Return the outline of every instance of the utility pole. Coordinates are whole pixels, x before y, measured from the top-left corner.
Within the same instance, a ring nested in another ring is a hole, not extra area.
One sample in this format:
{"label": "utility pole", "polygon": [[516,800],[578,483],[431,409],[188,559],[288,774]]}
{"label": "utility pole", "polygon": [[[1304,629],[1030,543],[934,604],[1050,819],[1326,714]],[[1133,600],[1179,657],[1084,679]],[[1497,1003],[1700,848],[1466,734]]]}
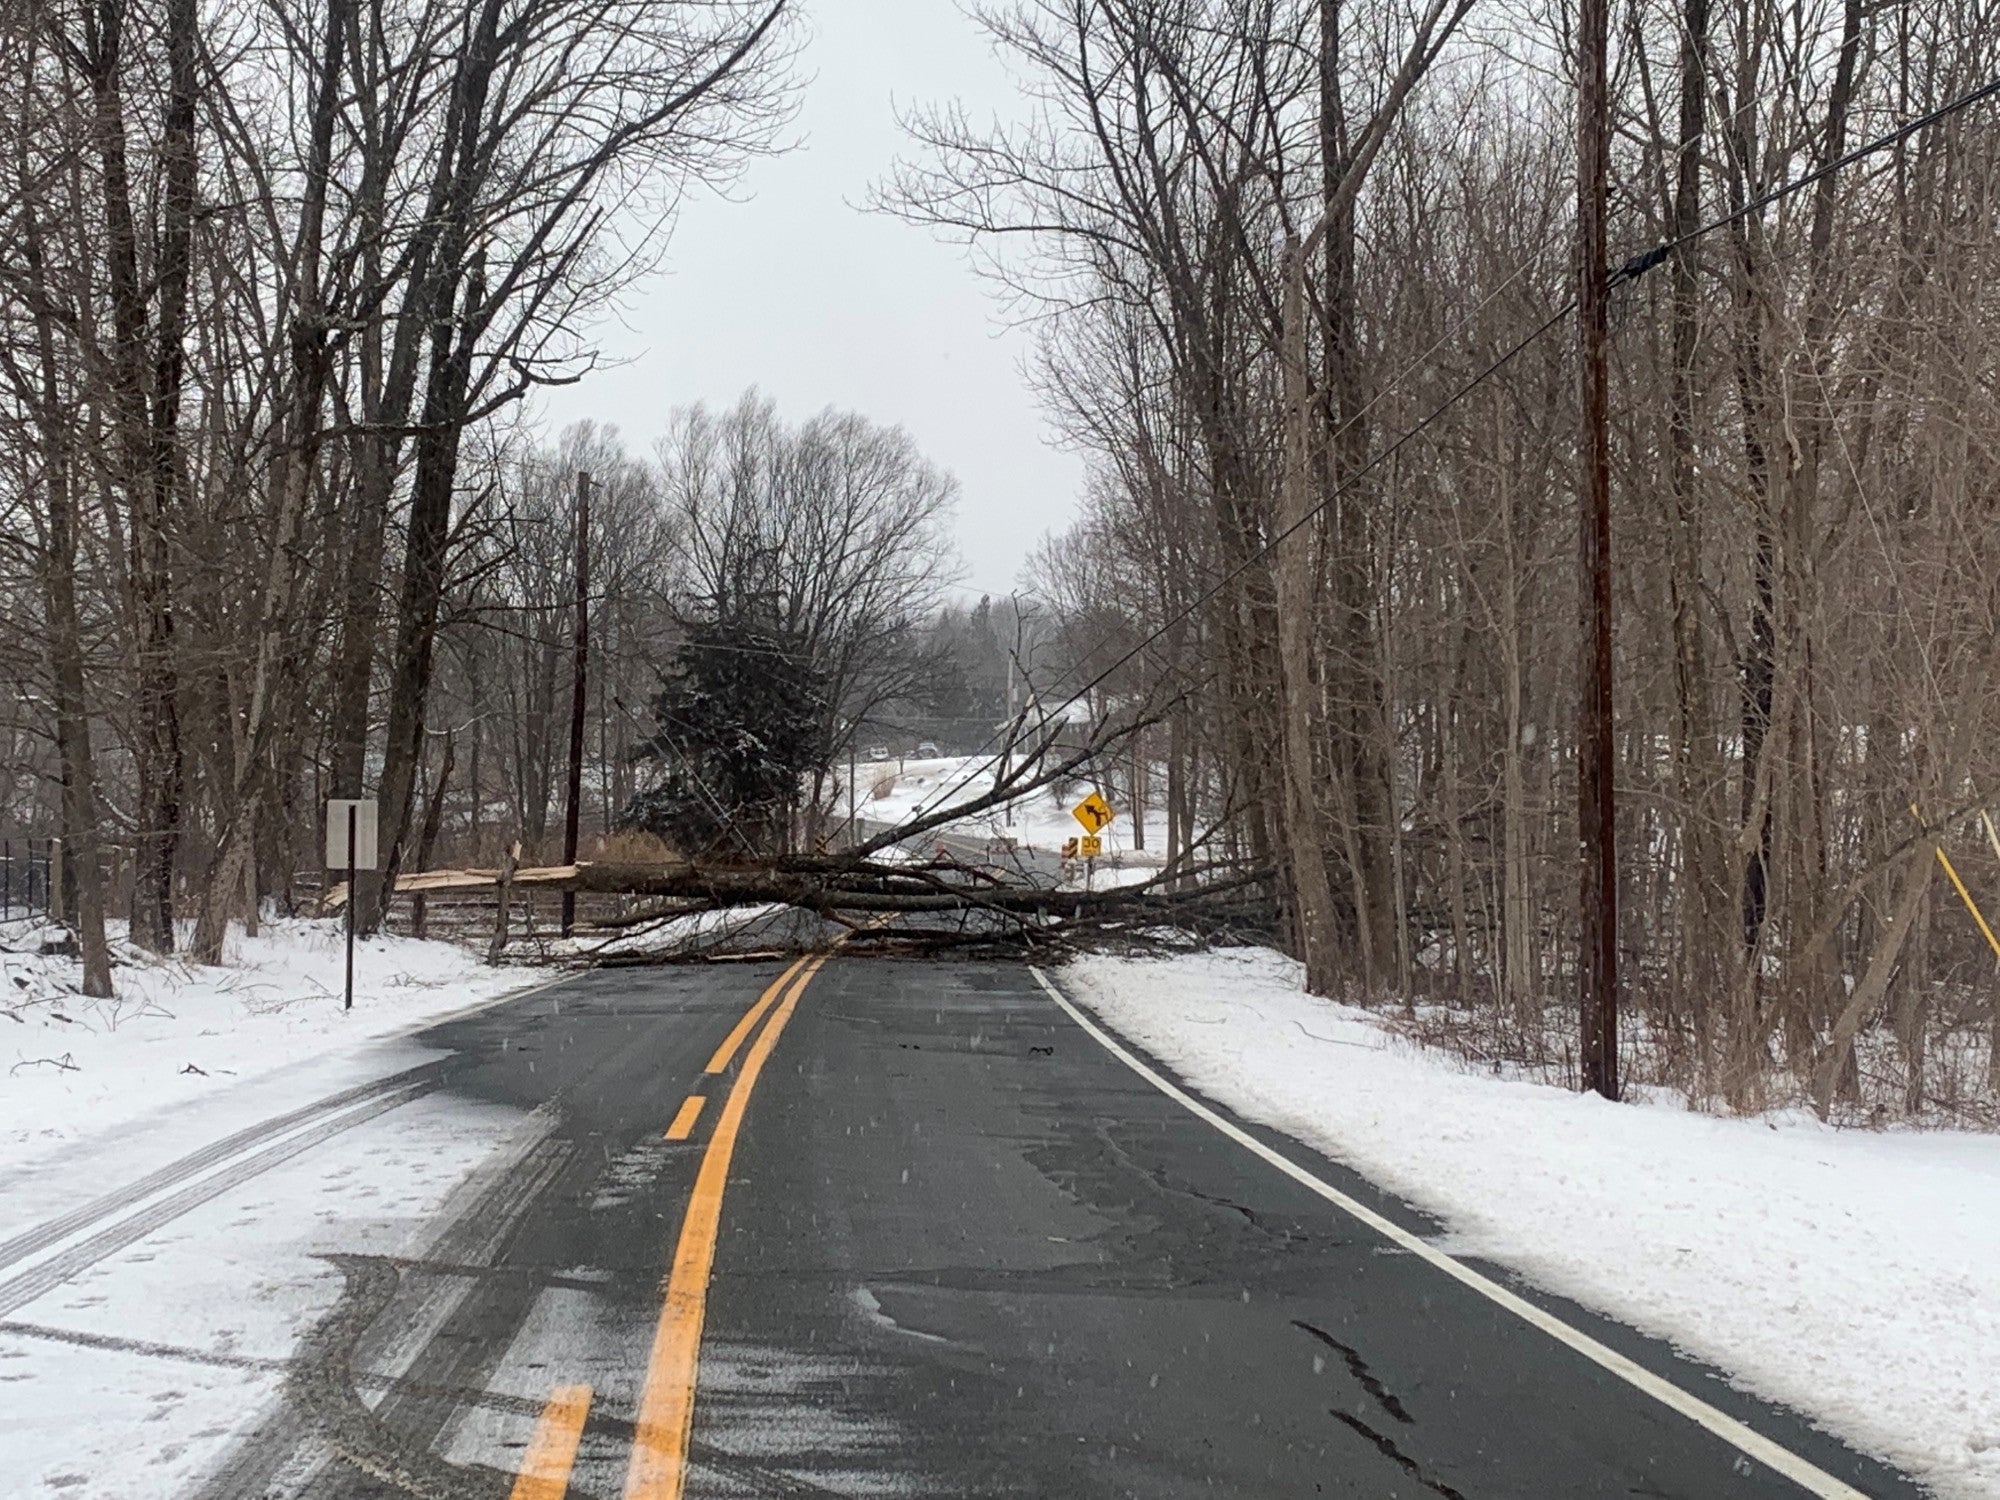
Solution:
{"label": "utility pole", "polygon": [[[572,710],[570,732],[563,859],[566,865],[575,865],[578,849],[582,770],[587,694],[589,575],[589,497],[591,477],[587,471],[577,472],[575,602]],[[574,886],[563,893],[561,933],[566,938],[573,934],[576,898]]]}
{"label": "utility pole", "polygon": [[1580,515],[1579,586],[1582,646],[1577,727],[1579,839],[1581,860],[1580,1053],[1583,1086],[1611,1100],[1618,1097],[1618,988],[1610,548],[1607,340],[1608,20],[1608,0],[1580,0],[1578,39],[1578,157],[1576,253],[1578,278]]}

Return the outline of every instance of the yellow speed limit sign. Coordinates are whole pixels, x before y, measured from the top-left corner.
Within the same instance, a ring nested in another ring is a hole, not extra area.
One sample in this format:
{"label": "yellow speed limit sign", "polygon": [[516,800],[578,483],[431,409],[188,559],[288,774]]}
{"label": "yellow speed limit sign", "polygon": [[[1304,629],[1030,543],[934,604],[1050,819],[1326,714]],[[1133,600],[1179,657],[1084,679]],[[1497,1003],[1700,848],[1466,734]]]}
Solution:
{"label": "yellow speed limit sign", "polygon": [[1098,793],[1093,791],[1072,809],[1072,815],[1085,829],[1089,835],[1097,835],[1114,820],[1116,813],[1109,803]]}
{"label": "yellow speed limit sign", "polygon": [[1079,847],[1081,856],[1088,859],[1100,857],[1102,850],[1102,839],[1094,834],[1082,837],[1079,841]]}

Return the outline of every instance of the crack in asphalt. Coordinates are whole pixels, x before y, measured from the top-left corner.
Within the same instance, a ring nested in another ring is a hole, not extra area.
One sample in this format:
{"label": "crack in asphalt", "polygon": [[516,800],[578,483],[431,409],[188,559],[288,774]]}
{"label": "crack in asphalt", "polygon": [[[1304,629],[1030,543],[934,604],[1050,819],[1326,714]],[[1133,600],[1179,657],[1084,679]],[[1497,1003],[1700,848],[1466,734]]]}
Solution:
{"label": "crack in asphalt", "polygon": [[1164,1194],[1187,1197],[1235,1212],[1251,1227],[1269,1236],[1276,1233],[1265,1225],[1254,1210],[1233,1200],[1206,1193],[1189,1185],[1168,1181],[1164,1169],[1154,1169],[1142,1165],[1112,1135],[1106,1121],[1094,1121],[1094,1135],[1127,1170],[1151,1183],[1156,1190]]}
{"label": "crack in asphalt", "polygon": [[1358,1351],[1312,1323],[1294,1319],[1294,1326],[1339,1353],[1356,1381],[1396,1420],[1407,1425],[1414,1425],[1414,1420],[1399,1400],[1374,1374]]}
{"label": "crack in asphalt", "polygon": [[1386,1457],[1399,1466],[1417,1482],[1446,1500],[1468,1500],[1464,1494],[1447,1483],[1428,1474],[1418,1462],[1402,1452],[1391,1438],[1375,1430],[1357,1417],[1337,1409],[1330,1409],[1330,1415],[1366,1439]]}

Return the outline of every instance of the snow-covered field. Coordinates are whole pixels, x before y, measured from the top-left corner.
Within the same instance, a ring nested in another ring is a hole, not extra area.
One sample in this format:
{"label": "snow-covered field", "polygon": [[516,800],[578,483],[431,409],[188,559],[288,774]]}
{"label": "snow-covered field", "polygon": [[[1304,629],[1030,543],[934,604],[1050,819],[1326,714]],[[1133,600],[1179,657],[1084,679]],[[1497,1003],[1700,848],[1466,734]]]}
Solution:
{"label": "snow-covered field", "polygon": [[1441,1249],[1502,1264],[1713,1363],[1746,1389],[1791,1406],[1951,1496],[2000,1496],[2000,1137],[1964,1133],[1839,1131],[1801,1114],[1722,1120],[1663,1103],[1615,1105],[1544,1085],[1487,1076],[1394,1037],[1366,1012],[1303,995],[1291,961],[1256,949],[1164,959],[1084,958],[1061,972],[1067,990],[1209,1097],[1322,1150],[1441,1219],[1449,1229]]}

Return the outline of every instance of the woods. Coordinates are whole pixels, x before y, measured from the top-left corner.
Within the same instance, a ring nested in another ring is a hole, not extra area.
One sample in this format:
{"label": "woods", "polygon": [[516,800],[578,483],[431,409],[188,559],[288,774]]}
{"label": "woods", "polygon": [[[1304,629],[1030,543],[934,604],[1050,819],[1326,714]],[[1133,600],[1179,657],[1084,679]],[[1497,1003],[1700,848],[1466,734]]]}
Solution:
{"label": "woods", "polygon": [[[1029,125],[989,128],[947,107],[912,116],[916,150],[883,195],[886,208],[980,248],[1007,299],[1042,330],[1041,385],[1095,473],[1076,531],[1049,549],[1040,572],[1063,617],[1070,679],[1164,711],[1152,751],[1178,804],[1168,858],[1184,858],[1201,828],[1243,869],[1263,869],[1315,992],[1427,1005],[1423,1025],[1471,1053],[1576,1077],[1579,618],[1574,264],[1576,56],[1562,9],[1429,3],[1355,10],[1334,0],[1030,0],[984,7],[981,18],[1043,107]],[[1823,1113],[1992,1115],[1999,1071],[1993,956],[1932,858],[1946,844],[1990,907],[1996,869],[1975,813],[1988,802],[1994,656],[1994,110],[1955,109],[1852,166],[1752,205],[1995,78],[1995,21],[1976,9],[1689,2],[1616,7],[1610,36],[1609,440],[1620,961],[1631,1077],[1740,1109],[1805,1098]]]}
{"label": "woods", "polygon": [[7,179],[0,349],[0,505],[6,509],[5,668],[16,689],[9,808],[18,818],[57,799],[77,878],[86,990],[107,994],[103,891],[128,889],[133,940],[169,952],[177,915],[194,915],[193,953],[213,960],[230,917],[256,918],[255,894],[283,886],[312,845],[317,794],[379,789],[391,872],[415,858],[442,634],[478,597],[500,533],[532,519],[503,502],[520,440],[507,423],[537,387],[578,378],[593,362],[575,327],[652,265],[677,202],[696,186],[726,182],[786,118],[793,31],[784,0],[715,4],[361,0],[210,6],[191,1],[34,4],[9,7],[3,22]]}
{"label": "woods", "polygon": [[[754,391],[728,410],[663,403],[653,452],[589,422],[550,436],[528,420],[534,394],[597,368],[585,327],[656,267],[677,207],[783,143],[804,33],[785,0],[95,0],[21,0],[1,17],[0,667],[9,687],[0,801],[23,834],[62,836],[85,992],[108,994],[107,922],[146,948],[214,961],[228,931],[313,872],[325,796],[379,797],[387,869],[356,894],[365,927],[382,923],[398,871],[560,854],[580,541],[590,560],[582,822],[754,860],[822,845],[848,807],[840,767],[887,725],[1003,760],[1028,728],[1090,744],[1144,846],[1147,807],[1164,810],[1163,890],[1221,882],[1300,958],[1312,992],[1383,1004],[1472,1056],[1576,1080],[1580,955],[1617,960],[1628,1076],[1728,1109],[1807,1101],[1829,1118],[1992,1117],[2000,1106],[2000,999],[1991,951],[1935,859],[1942,848],[2000,916],[2000,840],[1986,840],[2000,610],[1995,105],[1963,101],[2000,74],[2000,22],[1977,7],[1638,0],[1610,12],[1604,264],[1608,432],[1611,784],[1594,794],[1575,709],[1592,656],[1575,543],[1591,445],[1578,443],[1576,16],[1563,7],[1436,0],[1358,9],[1335,0],[994,0],[978,17],[1035,108],[992,125],[947,102],[908,115],[909,151],[874,205],[965,244],[1039,342],[1033,377],[1060,435],[1090,463],[1075,527],[1037,549],[1020,599],[953,600],[949,524],[959,485],[902,430],[859,413],[783,414]],[[1617,923],[1593,944],[1578,902],[1579,798],[1615,801]]]}

